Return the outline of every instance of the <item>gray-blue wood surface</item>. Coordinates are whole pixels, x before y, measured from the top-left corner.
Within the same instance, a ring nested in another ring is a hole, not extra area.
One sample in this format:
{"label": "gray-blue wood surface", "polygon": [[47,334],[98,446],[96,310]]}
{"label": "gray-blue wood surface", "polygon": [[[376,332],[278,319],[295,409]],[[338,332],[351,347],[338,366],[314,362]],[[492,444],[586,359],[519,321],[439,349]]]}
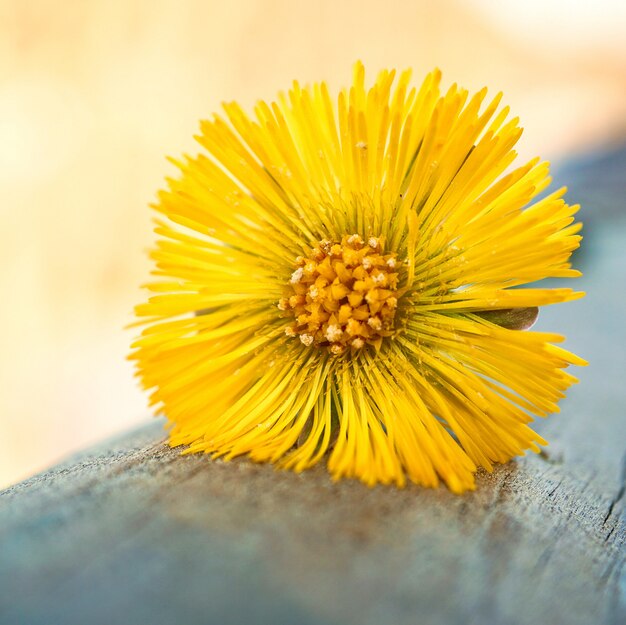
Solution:
{"label": "gray-blue wood surface", "polygon": [[576,262],[586,273],[576,286],[589,292],[585,300],[542,310],[538,327],[567,333],[567,347],[591,361],[588,368],[576,371],[581,381],[561,404],[562,411],[537,427],[551,443],[544,454],[528,456],[479,476],[477,491],[458,497],[443,489],[378,487],[371,490],[350,480],[332,484],[322,466],[299,476],[241,460],[225,463],[198,456],[183,457],[165,446],[160,421],[74,457],[67,462],[0,493],[0,624],[30,625],[291,624],[417,625],[444,624],[621,624],[626,622],[625,531],[624,497],[626,464],[626,149],[616,149],[573,163],[557,174],[557,182],[570,184],[570,201],[584,200],[585,242]]}

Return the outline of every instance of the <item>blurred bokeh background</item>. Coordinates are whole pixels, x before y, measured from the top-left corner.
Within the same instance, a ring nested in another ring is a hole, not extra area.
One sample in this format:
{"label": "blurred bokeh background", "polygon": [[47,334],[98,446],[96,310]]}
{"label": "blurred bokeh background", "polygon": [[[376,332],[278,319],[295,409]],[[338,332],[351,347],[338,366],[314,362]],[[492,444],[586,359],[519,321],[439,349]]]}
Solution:
{"label": "blurred bokeh background", "polygon": [[200,118],[207,117],[225,100],[237,99],[249,107],[258,98],[269,99],[296,78],[304,82],[325,79],[335,88],[350,80],[353,61],[362,58],[371,75],[384,67],[414,67],[416,80],[436,65],[444,71],[444,85],[455,81],[473,90],[486,85],[505,92],[505,98],[527,129],[519,146],[522,159],[538,154],[558,164],[589,152],[619,146],[626,136],[626,2],[615,1],[411,0],[307,1],[293,0],[75,0],[0,0],[0,305],[0,488],[27,476],[77,449],[151,417],[125,357],[133,333],[124,330],[149,269],[144,252],[152,240],[149,204],[171,170],[164,157],[197,150],[192,138]]}

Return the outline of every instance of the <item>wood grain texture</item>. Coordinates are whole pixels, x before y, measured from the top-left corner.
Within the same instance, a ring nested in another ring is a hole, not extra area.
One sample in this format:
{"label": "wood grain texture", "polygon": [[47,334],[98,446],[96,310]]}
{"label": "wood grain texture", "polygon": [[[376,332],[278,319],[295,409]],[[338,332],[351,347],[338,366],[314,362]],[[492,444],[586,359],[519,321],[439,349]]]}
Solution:
{"label": "wood grain texture", "polygon": [[478,490],[459,497],[441,489],[377,487],[372,490],[352,481],[331,482],[323,466],[298,476],[241,459],[228,464],[201,456],[184,457],[166,447],[159,422],[86,452],[46,472],[0,493],[0,621],[2,625],[180,624],[413,625],[495,624],[616,625],[626,622],[626,519],[625,320],[626,221],[615,217],[609,222],[590,220],[580,288],[588,290],[588,298],[541,312],[538,328],[562,331],[569,336],[566,346],[591,361],[590,367],[578,371],[581,381],[562,404],[562,412],[537,427],[552,443],[543,454],[525,457],[478,476]]}
{"label": "wood grain texture", "polygon": [[478,491],[458,498],[445,490],[368,488],[353,482],[331,483],[322,467],[300,476],[241,460],[232,463],[210,462],[204,457],[182,457],[162,444],[161,430],[156,424],[4,492],[0,511],[1,577],[0,600],[2,624],[167,623],[345,623],[364,624],[494,623],[617,624],[624,615],[624,541],[623,487],[600,496],[591,473],[572,474],[557,458],[532,457],[499,468],[491,475],[480,475]]}

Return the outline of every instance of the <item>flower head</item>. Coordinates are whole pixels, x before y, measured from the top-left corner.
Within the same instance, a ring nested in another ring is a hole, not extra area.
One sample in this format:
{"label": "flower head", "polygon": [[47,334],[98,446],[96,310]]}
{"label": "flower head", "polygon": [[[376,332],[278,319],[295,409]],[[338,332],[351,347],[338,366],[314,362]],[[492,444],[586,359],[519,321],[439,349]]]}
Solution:
{"label": "flower head", "polygon": [[156,280],[147,287],[155,294],[135,310],[147,325],[132,348],[139,375],[154,404],[169,419],[171,444],[229,459],[242,454],[301,472],[326,456],[332,477],[357,477],[368,484],[413,482],[434,487],[442,480],[456,493],[473,488],[477,466],[487,469],[546,442],[527,425],[533,417],[555,412],[566,388],[576,380],[563,368],[585,362],[556,345],[563,336],[519,330],[533,322],[538,307],[574,299],[583,294],[564,288],[514,288],[549,277],[564,278],[579,275],[567,261],[582,237],[561,189],[532,202],[549,184],[548,164],[537,159],[511,170],[521,129],[500,104],[501,94],[488,102],[485,89],[472,96],[455,85],[442,95],[438,70],[428,75],[419,89],[410,88],[410,73],[381,72],[372,88],[365,88],[363,65],[357,64],[352,87],[333,98],[324,83],[302,88],[297,83],[275,103],[259,102],[251,118],[235,102],[224,105],[226,116],[203,122],[198,140],[208,153],[176,163],[182,174],[159,194],[156,248],[151,252]]}

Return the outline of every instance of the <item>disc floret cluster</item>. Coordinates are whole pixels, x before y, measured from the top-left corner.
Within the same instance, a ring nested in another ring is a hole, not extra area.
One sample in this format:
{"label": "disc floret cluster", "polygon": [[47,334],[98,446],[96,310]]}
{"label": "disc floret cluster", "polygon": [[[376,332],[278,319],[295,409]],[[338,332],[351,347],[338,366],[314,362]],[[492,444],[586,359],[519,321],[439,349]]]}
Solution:
{"label": "disc floret cluster", "polygon": [[358,234],[344,235],[340,242],[333,242],[327,239],[320,241],[312,249],[307,257],[297,256],[296,267],[290,279],[291,292],[279,301],[278,308],[295,321],[284,329],[287,336],[297,336],[305,346],[327,347],[331,354],[342,355],[346,349],[360,350],[367,344],[380,348],[383,338],[394,335],[394,319],[398,303],[398,262],[396,253],[384,254],[380,237],[370,236],[365,240]]}

